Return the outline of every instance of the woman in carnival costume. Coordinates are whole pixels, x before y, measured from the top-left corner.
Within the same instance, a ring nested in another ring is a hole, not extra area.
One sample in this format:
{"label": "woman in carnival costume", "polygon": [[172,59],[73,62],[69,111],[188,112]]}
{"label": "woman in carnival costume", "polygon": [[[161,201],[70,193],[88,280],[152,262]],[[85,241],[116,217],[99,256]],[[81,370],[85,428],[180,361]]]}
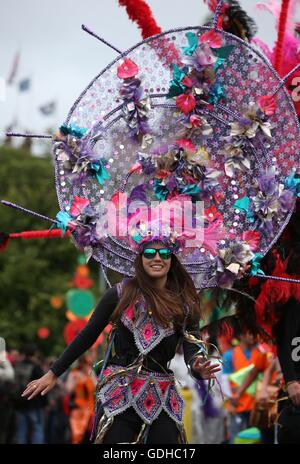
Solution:
{"label": "woman in carnival costume", "polygon": [[176,256],[173,243],[157,235],[142,242],[141,251],[135,261],[136,275],[107,291],[96,308],[87,326],[56,362],[48,373],[40,379],[30,383],[24,393],[30,399],[39,393],[46,394],[55,384],[57,379],[82,352],[89,348],[110,321],[114,322],[113,338],[110,343],[114,342],[115,354],[107,353],[106,367],[97,388],[97,406],[95,426],[95,443],[142,442],[148,433],[147,443],[185,443],[184,432],[182,425],[183,411],[183,401],[176,390],[174,375],[167,366],[169,361],[174,357],[178,343],[182,343],[186,362],[192,375],[211,380],[219,369],[218,365],[205,362],[205,351],[198,347],[200,309],[199,298],[192,280]]}

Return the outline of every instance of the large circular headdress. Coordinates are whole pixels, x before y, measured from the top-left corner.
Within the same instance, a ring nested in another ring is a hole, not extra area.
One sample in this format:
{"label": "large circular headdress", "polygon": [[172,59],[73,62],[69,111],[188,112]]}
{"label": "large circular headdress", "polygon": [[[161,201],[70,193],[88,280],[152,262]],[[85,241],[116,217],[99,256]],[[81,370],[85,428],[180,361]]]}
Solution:
{"label": "large circular headdress", "polygon": [[[223,2],[219,0],[212,27],[187,27],[160,33],[141,42],[119,56],[92,81],[75,102],[54,140],[53,150],[57,193],[61,211],[52,222],[63,230],[69,229],[76,245],[84,250],[88,258],[92,256],[100,263],[103,270],[111,269],[127,276],[134,275],[134,259],[146,242],[157,239],[163,240],[178,256],[199,289],[216,286],[230,286],[246,263],[252,262],[251,275],[259,273],[259,262],[277,240],[290,218],[300,189],[299,156],[300,148],[299,125],[293,103],[284,85],[286,81],[300,65],[281,78],[264,55],[254,46],[220,29]],[[1,202],[36,215],[43,219],[50,219],[6,201]]]}
{"label": "large circular headdress", "polygon": [[[169,235],[183,264],[192,277],[197,288],[227,284],[235,278],[241,266],[252,260],[255,265],[277,240],[291,215],[299,188],[298,172],[300,147],[299,126],[293,104],[279,76],[259,50],[233,35],[219,30],[215,18],[214,27],[189,27],[168,31],[145,40],[120,55],[93,80],[75,102],[54,143],[56,186],[61,211],[57,219],[73,229],[74,242],[103,265],[103,269],[112,269],[128,276],[134,275],[133,262],[141,243],[154,237]],[[191,215],[191,222],[182,234],[170,230],[185,207]],[[166,229],[164,213],[159,217],[158,208],[177,205]],[[202,239],[189,246],[187,242],[197,229]],[[155,214],[146,226],[143,220],[150,205]],[[162,226],[162,231],[149,230],[149,223]]]}

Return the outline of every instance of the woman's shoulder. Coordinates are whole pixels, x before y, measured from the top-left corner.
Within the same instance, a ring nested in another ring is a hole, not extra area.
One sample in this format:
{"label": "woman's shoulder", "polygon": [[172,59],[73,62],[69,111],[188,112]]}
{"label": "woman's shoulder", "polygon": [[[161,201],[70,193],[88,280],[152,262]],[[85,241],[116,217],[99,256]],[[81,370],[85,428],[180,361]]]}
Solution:
{"label": "woman's shoulder", "polygon": [[102,302],[116,301],[120,299],[124,286],[133,279],[125,278],[123,280],[115,284],[111,287],[106,290],[102,297]]}
{"label": "woman's shoulder", "polygon": [[117,302],[119,298],[117,287],[117,285],[113,285],[113,286],[107,289],[102,296],[101,300],[101,304],[106,304],[117,303]]}
{"label": "woman's shoulder", "polygon": [[125,286],[131,282],[132,282],[133,278],[124,278],[124,279],[115,285],[116,290],[119,298],[121,297],[122,293],[123,290]]}

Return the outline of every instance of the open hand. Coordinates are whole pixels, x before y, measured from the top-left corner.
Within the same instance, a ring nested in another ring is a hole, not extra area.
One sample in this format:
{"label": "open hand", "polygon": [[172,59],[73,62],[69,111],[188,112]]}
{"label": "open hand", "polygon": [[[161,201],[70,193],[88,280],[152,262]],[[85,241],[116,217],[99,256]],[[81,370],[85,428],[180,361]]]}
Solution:
{"label": "open hand", "polygon": [[220,366],[219,364],[215,364],[211,365],[211,361],[207,361],[203,363],[203,359],[201,357],[197,357],[194,362],[192,366],[192,369],[198,373],[205,380],[215,379],[215,373],[221,370]]}
{"label": "open hand", "polygon": [[21,396],[23,397],[27,397],[28,400],[32,399],[36,396],[41,393],[42,396],[49,392],[56,384],[57,382],[57,378],[53,372],[52,371],[48,371],[47,373],[38,379],[34,380],[29,383],[24,391]]}

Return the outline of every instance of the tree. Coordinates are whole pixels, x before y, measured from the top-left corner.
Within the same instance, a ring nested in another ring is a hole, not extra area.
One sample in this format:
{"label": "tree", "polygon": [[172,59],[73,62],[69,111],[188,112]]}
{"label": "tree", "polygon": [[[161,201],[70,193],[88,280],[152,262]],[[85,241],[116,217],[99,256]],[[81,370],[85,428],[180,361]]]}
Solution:
{"label": "tree", "polygon": [[[30,341],[35,341],[46,355],[58,355],[64,347],[63,330],[66,321],[63,309],[55,310],[50,305],[50,298],[55,295],[64,295],[68,289],[79,252],[69,238],[63,239],[17,240],[10,240],[8,248],[0,254],[0,336],[4,337],[8,346],[18,348],[24,343]],[[59,209],[54,184],[54,167],[50,156],[40,158],[33,156],[26,150],[0,146],[0,199],[8,200],[49,217],[54,218]],[[19,232],[27,230],[37,230],[50,228],[51,224],[0,204],[0,231],[6,233]],[[39,340],[36,335],[37,329],[42,326],[47,326],[51,332],[49,338],[45,340]],[[91,262],[92,277],[98,282],[98,268],[96,262]]]}

